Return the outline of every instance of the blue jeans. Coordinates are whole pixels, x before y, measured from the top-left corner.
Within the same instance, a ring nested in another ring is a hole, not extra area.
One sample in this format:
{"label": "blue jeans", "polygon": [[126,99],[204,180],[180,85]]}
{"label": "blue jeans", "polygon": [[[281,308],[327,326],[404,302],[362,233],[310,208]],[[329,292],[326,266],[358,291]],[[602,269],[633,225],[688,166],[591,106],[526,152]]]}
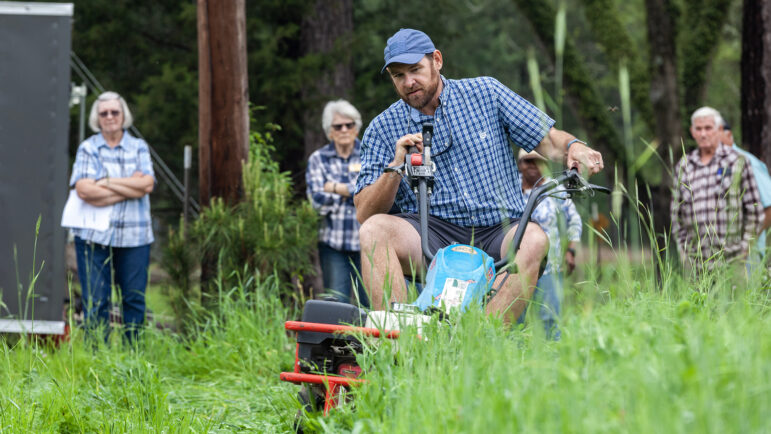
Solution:
{"label": "blue jeans", "polygon": [[[535,303],[539,308],[539,317],[543,323],[546,335],[548,339],[559,340],[561,335],[558,325],[561,313],[561,304],[563,288],[563,273],[551,273],[543,275],[538,279],[531,303]],[[518,319],[518,323],[523,323],[527,312],[527,307]]]}
{"label": "blue jeans", "polygon": [[323,277],[324,288],[331,291],[337,300],[344,303],[349,303],[356,304],[356,300],[353,296],[353,291],[354,285],[357,289],[358,297],[361,306],[369,307],[369,301],[358,274],[361,268],[359,251],[343,251],[337,250],[324,243],[319,243],[318,248]]}
{"label": "blue jeans", "polygon": [[75,237],[75,244],[79,278],[81,283],[84,318],[87,334],[99,327],[103,329],[105,343],[109,337],[112,282],[116,284],[120,291],[122,302],[122,316],[125,329],[125,337],[129,343],[134,341],[145,320],[145,292],[148,280],[148,272],[150,252],[150,245],[123,248],[100,245]]}

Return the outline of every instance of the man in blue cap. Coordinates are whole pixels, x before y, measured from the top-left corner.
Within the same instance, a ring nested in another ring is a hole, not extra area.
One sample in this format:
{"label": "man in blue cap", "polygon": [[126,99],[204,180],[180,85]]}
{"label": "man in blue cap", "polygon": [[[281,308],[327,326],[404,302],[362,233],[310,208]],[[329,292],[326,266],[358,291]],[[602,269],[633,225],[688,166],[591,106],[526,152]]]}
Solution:
{"label": "man in blue cap", "polygon": [[[410,147],[415,146],[422,152],[421,126],[427,121],[433,123],[432,159],[438,166],[429,211],[430,248],[434,251],[453,242],[471,243],[488,253],[497,261],[502,256],[513,237],[525,205],[516,162],[516,154],[509,142],[526,151],[536,150],[539,154],[572,167],[582,164],[593,174],[603,169],[602,156],[572,135],[554,128],[554,120],[493,78],[485,77],[450,81],[439,74],[443,64],[442,54],[425,33],[412,29],[401,29],[386,42],[383,71],[387,71],[400,98],[371,122],[362,139],[362,169],[358,179],[354,201],[361,226],[362,277],[374,309],[381,309],[391,301],[406,301],[406,288],[403,276],[424,266],[420,243],[416,197],[397,173],[384,173],[384,168],[403,164]],[[548,238],[536,224],[529,222],[516,260],[520,279],[509,279],[487,306],[488,312],[502,314],[507,323],[514,322],[523,310],[537,280],[540,265],[548,250]],[[402,211],[397,214],[387,214],[394,204]],[[384,293],[384,288],[390,288],[390,298]]]}

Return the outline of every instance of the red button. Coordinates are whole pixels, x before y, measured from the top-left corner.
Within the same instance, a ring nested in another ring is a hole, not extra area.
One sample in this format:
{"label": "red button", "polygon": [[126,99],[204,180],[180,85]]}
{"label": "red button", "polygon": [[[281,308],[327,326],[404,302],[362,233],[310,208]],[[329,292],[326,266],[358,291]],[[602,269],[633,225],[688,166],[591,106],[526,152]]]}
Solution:
{"label": "red button", "polygon": [[411,165],[414,166],[418,166],[422,165],[422,154],[414,153],[412,154],[411,155]]}

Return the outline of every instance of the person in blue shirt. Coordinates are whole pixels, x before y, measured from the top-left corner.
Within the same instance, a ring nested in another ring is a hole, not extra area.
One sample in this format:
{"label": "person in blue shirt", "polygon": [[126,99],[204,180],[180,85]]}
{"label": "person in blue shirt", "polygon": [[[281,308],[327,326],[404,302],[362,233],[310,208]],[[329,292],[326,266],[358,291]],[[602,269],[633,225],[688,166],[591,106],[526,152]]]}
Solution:
{"label": "person in blue shirt", "polygon": [[[385,168],[403,164],[409,148],[413,146],[422,151],[422,125],[426,122],[434,123],[432,158],[438,167],[429,210],[430,247],[434,250],[454,241],[476,245],[497,260],[505,253],[525,207],[514,150],[510,143],[527,151],[535,150],[554,161],[566,162],[569,167],[585,166],[591,174],[603,169],[602,155],[568,133],[554,128],[550,117],[493,78],[486,77],[458,80],[450,80],[440,75],[444,57],[425,33],[411,29],[401,29],[389,39],[384,51],[385,65],[381,71],[387,71],[400,99],[375,118],[367,128],[362,140],[362,169],[357,182],[354,200],[361,229],[362,276],[374,309],[381,309],[392,301],[406,302],[405,276],[424,267],[418,231],[417,200],[407,184],[398,174],[384,172]],[[487,306],[488,313],[501,314],[507,324],[516,321],[533,291],[540,265],[548,249],[548,239],[536,223],[528,223],[521,247],[516,257],[520,278],[510,278]],[[397,214],[387,214],[394,204],[401,212]]]}
{"label": "person in blue shirt", "polygon": [[360,266],[359,228],[352,196],[361,166],[360,153],[360,143],[357,137],[362,123],[359,111],[349,101],[341,100],[327,102],[322,114],[322,127],[330,143],[315,151],[309,158],[306,174],[307,194],[312,205],[322,217],[319,228],[319,240],[318,247],[324,287],[332,292],[332,296],[342,303],[359,303],[365,307],[369,305],[366,293],[360,283],[358,277]]}
{"label": "person in blue shirt", "polygon": [[771,225],[771,178],[766,164],[751,153],[742,149],[735,143],[730,124],[723,118],[722,133],[721,142],[726,145],[730,145],[735,150],[745,157],[751,164],[753,174],[758,187],[758,191],[761,203],[764,209],[764,220],[762,224],[761,232],[758,238],[757,246],[755,251],[761,258],[765,258],[766,242],[766,231]]}
{"label": "person in blue shirt", "polygon": [[145,320],[145,291],[147,283],[151,244],[154,240],[150,210],[149,195],[154,190],[155,178],[148,146],[144,140],[134,137],[125,130],[132,125],[133,117],[123,97],[114,92],[104,92],[93,102],[88,124],[96,133],[79,145],[69,184],[82,200],[96,207],[112,206],[109,228],[104,231],[88,229],[73,229],[84,313],[84,322],[90,337],[95,328],[102,327],[104,341],[108,339],[113,282],[122,298],[122,316],[127,342],[134,342]]}

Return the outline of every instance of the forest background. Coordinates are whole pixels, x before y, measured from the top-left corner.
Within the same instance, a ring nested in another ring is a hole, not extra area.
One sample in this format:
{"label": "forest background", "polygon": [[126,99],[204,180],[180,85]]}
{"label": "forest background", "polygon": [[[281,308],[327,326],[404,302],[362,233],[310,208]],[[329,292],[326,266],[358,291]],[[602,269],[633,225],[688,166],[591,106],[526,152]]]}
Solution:
{"label": "forest background", "polygon": [[[605,182],[612,185],[615,165],[621,181],[632,166],[647,202],[657,213],[657,228],[667,227],[669,152],[677,156],[691,145],[687,130],[689,112],[702,105],[713,105],[731,121],[741,144],[741,104],[742,12],[748,12],[741,0],[581,0],[537,2],[522,0],[443,0],[406,4],[392,0],[252,1],[246,2],[249,99],[253,107],[253,129],[263,129],[267,123],[280,126],[273,134],[279,167],[290,173],[298,197],[304,193],[304,170],[308,154],[327,142],[319,123],[324,102],[342,97],[351,101],[362,113],[364,125],[397,98],[386,75],[380,74],[383,48],[388,37],[401,27],[415,27],[428,33],[445,56],[444,76],[451,78],[492,75],[529,100],[540,103],[557,122],[557,126],[585,139],[604,152],[609,168]],[[79,0],[75,6],[73,49],[105,87],[125,95],[135,113],[135,124],[176,175],[182,175],[183,146],[198,144],[196,1],[168,0],[150,2]],[[153,211],[162,223],[175,222],[183,206],[162,184],[153,196]],[[626,123],[620,79],[624,73],[628,76],[630,102]],[[561,48],[555,31],[557,21],[564,19],[565,45]],[[661,158],[639,159],[653,145]],[[71,128],[71,156],[77,148],[77,128]],[[77,124],[78,109],[72,107],[73,126]],[[761,151],[761,143],[749,143],[746,147]],[[191,185],[197,186],[195,168]]]}

